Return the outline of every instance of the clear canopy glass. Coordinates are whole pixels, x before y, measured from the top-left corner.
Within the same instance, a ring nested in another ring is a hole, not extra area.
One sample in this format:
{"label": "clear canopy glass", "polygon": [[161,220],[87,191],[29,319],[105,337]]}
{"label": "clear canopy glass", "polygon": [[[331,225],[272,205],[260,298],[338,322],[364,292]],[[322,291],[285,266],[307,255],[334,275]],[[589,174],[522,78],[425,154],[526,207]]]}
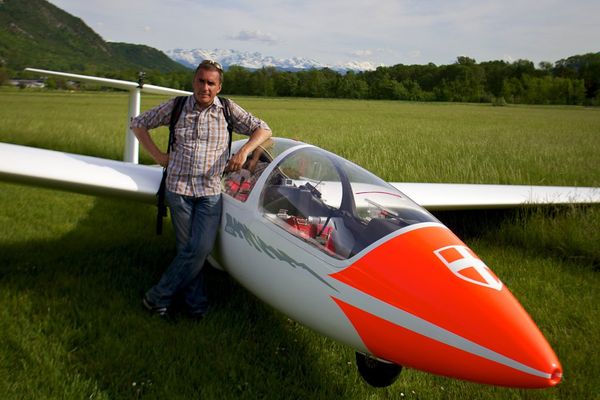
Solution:
{"label": "clear canopy glass", "polygon": [[352,257],[371,244],[395,231],[417,223],[437,221],[434,217],[392,186],[366,170],[340,157],[318,148],[306,147],[293,152],[283,159],[271,173],[261,194],[260,205],[266,218],[275,224],[333,257],[344,259]]}

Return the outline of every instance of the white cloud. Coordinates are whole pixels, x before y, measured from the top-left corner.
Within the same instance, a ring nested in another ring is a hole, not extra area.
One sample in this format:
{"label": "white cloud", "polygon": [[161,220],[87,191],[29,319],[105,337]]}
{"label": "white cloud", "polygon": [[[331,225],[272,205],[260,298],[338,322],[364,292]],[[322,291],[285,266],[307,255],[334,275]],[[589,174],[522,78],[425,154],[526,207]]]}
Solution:
{"label": "white cloud", "polygon": [[421,61],[422,57],[422,52],[419,50],[414,50],[409,52],[408,51],[407,55],[410,60],[419,61]]}
{"label": "white cloud", "polygon": [[273,45],[278,43],[277,38],[272,35],[268,33],[264,33],[259,30],[244,30],[237,33],[236,35],[228,36],[228,39],[236,40],[241,41],[251,41],[264,42]]}
{"label": "white cloud", "polygon": [[[233,0],[225,2],[210,2],[194,0],[49,0],[54,4],[81,18],[107,40],[144,44],[164,50],[179,48],[228,49],[266,53],[278,57],[300,56],[326,63],[359,59],[385,64],[434,62],[439,65],[454,62],[457,55],[464,54],[479,61],[503,59],[509,54],[516,59],[523,58],[535,61],[554,61],[571,55],[599,51],[600,24],[596,21],[600,11],[600,3],[596,0],[575,0],[568,2],[557,0],[506,0],[502,1],[460,0],[432,0],[428,1],[406,0],[271,0]],[[153,27],[145,31],[139,27]]]}
{"label": "white cloud", "polygon": [[373,55],[373,51],[371,50],[358,50],[351,52],[350,55],[358,57],[369,57]]}

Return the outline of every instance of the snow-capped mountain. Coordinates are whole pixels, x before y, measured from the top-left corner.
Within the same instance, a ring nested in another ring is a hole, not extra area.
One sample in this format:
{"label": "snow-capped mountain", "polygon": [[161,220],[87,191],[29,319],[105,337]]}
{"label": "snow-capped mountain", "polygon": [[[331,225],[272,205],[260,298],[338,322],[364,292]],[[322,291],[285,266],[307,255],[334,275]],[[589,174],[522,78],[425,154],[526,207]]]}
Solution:
{"label": "snow-capped mountain", "polygon": [[278,69],[290,71],[296,71],[327,68],[338,71],[344,71],[352,70],[357,71],[374,70],[377,66],[370,62],[352,62],[341,65],[327,65],[311,59],[297,57],[289,58],[277,58],[270,56],[264,56],[260,53],[256,52],[253,53],[233,50],[228,50],[216,49],[212,50],[196,49],[189,50],[181,49],[174,49],[165,52],[170,58],[190,68],[195,68],[203,59],[210,59],[220,62],[226,70],[230,66],[235,65],[250,69],[259,69],[263,67],[274,67]]}

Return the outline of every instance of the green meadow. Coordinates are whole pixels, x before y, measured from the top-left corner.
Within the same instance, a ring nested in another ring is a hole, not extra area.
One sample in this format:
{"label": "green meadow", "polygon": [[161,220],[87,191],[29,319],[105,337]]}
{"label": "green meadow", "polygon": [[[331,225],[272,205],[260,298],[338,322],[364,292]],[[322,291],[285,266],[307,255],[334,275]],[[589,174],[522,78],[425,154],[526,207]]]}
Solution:
{"label": "green meadow", "polygon": [[[529,312],[561,359],[565,377],[558,387],[540,390],[523,390],[472,384],[405,368],[396,384],[379,390],[366,385],[355,369],[353,350],[302,326],[261,302],[221,271],[208,270],[213,311],[198,324],[181,318],[169,323],[147,314],[140,305],[140,292],[155,283],[174,253],[174,241],[169,223],[161,237],[154,234],[155,208],[147,205],[0,182],[0,399],[525,399],[600,399],[600,210],[599,206],[531,208],[516,210],[441,213],[437,214],[493,269]],[[495,107],[485,104],[413,103],[409,102],[231,97],[270,124],[276,136],[295,138],[328,149],[367,168],[388,181],[600,186],[600,108],[547,106],[517,106]],[[116,159],[122,158],[128,103],[127,94],[120,92],[84,93],[22,91],[2,88],[0,92],[0,141]],[[144,110],[165,99],[157,96],[143,96]],[[155,133],[165,146],[167,130]],[[149,157],[142,153],[142,162],[150,163]]]}

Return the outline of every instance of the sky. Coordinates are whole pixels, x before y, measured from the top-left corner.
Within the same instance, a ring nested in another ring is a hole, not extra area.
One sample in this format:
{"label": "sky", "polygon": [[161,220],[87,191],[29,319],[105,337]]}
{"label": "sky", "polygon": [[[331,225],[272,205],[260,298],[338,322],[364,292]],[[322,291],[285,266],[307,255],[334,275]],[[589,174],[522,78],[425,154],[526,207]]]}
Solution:
{"label": "sky", "polygon": [[253,52],[278,58],[303,57],[327,64],[341,64],[351,61],[370,62],[375,65],[420,64],[434,63],[438,65],[452,64],[460,56],[469,56],[478,62],[494,60],[514,61],[525,58],[537,64],[542,61],[554,62],[573,55],[600,51],[600,0],[479,0],[236,0],[232,1],[174,0],[49,0],[53,4],[78,17],[107,41],[143,44],[165,51],[173,49],[228,49]]}

